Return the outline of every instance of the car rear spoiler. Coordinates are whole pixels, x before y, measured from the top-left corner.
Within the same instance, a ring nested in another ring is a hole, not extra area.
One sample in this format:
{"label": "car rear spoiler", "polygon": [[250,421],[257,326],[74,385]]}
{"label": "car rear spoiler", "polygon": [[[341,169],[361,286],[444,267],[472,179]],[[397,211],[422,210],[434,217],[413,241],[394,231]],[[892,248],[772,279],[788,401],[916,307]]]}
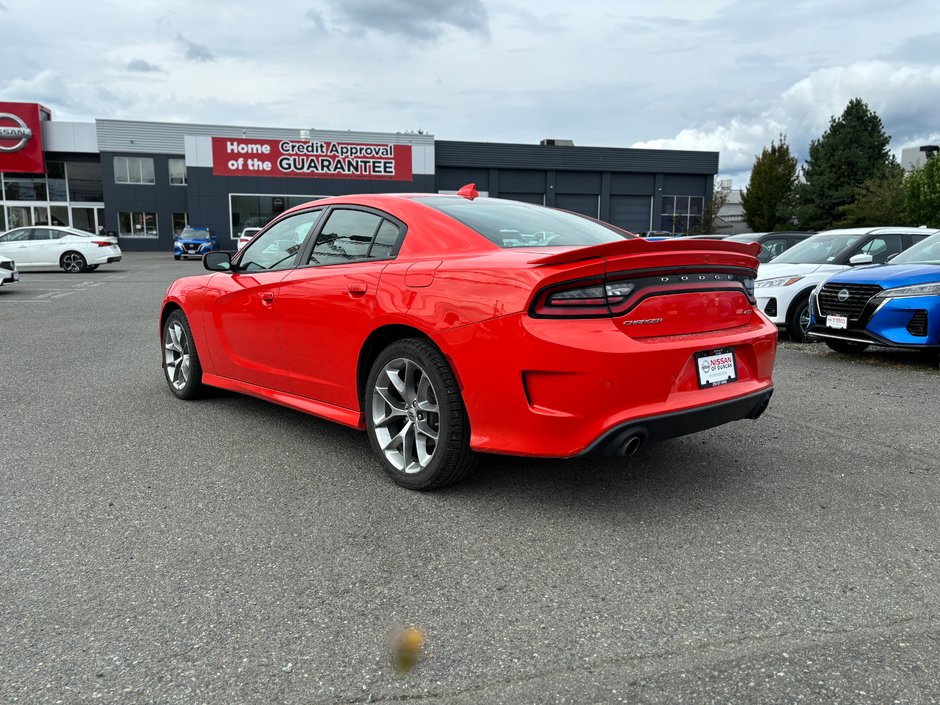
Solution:
{"label": "car rear spoiler", "polygon": [[684,240],[680,238],[650,242],[638,237],[579,248],[568,249],[532,260],[528,263],[537,266],[562,264],[597,258],[609,259],[615,257],[664,253],[697,252],[702,253],[717,252],[750,255],[756,257],[761,251],[760,243],[749,243],[729,242],[722,240]]}

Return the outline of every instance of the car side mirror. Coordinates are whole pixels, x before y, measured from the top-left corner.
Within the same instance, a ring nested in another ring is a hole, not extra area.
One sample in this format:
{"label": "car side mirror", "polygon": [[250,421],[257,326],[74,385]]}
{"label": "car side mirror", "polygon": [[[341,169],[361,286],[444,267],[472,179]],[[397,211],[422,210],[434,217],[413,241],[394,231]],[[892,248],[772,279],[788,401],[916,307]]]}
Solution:
{"label": "car side mirror", "polygon": [[233,268],[231,260],[231,253],[223,251],[212,251],[203,255],[203,264],[205,269],[212,271],[231,272]]}
{"label": "car side mirror", "polygon": [[849,264],[853,266],[871,264],[873,261],[873,256],[869,254],[857,254],[852,256],[849,260]]}

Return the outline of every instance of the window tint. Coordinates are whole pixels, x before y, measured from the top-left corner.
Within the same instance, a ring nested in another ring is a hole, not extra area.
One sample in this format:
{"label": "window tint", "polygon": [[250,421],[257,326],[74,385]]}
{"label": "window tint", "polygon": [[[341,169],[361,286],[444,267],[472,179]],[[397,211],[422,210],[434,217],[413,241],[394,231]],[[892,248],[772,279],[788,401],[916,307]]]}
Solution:
{"label": "window tint", "polygon": [[472,201],[458,197],[429,197],[414,200],[440,211],[471,228],[501,248],[557,246],[585,246],[618,241],[632,236],[582,216],[547,208],[518,202],[487,198],[478,198]]}
{"label": "window tint", "polygon": [[901,234],[887,234],[876,237],[864,245],[859,249],[859,253],[868,254],[873,257],[873,263],[884,264],[890,255],[900,253],[903,248]]}
{"label": "window tint", "polygon": [[400,233],[399,227],[389,221],[384,220],[377,233],[373,244],[369,254],[370,258],[384,259],[392,257],[392,252],[398,240]]}
{"label": "window tint", "polygon": [[313,264],[332,264],[369,258],[370,247],[382,220],[380,216],[370,212],[342,209],[335,209],[331,213],[320,232],[308,263]]}
{"label": "window tint", "polygon": [[309,233],[321,215],[322,209],[300,213],[280,221],[272,226],[246,247],[238,263],[238,270],[243,271],[276,270],[294,267],[296,257]]}
{"label": "window tint", "polygon": [[760,263],[767,262],[781,254],[787,249],[787,240],[783,238],[770,238],[761,242],[762,250],[758,257]]}
{"label": "window tint", "polygon": [[8,232],[1,236],[0,237],[0,242],[9,242],[24,241],[29,239],[31,229],[21,229]]}
{"label": "window tint", "polygon": [[34,228],[30,240],[35,241],[47,241],[53,238],[53,231],[43,228]]}

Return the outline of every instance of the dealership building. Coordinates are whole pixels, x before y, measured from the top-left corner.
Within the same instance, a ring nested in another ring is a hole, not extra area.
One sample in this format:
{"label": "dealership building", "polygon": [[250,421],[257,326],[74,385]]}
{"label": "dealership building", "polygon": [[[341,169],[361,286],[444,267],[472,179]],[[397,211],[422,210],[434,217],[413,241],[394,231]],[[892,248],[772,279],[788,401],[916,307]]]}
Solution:
{"label": "dealership building", "polygon": [[414,192],[453,192],[471,181],[481,194],[556,207],[598,218],[635,232],[662,230],[681,232],[695,226],[711,194],[719,153],[575,146],[564,140],[546,139],[535,145],[436,140],[430,134],[333,131],[99,119],[92,122],[55,121],[50,111],[37,103],[0,103],[0,230],[37,225],[67,225],[90,231],[110,231],[119,236],[123,250],[172,251],[172,239],[187,225],[210,228],[228,249],[244,228],[261,226],[289,207],[322,197],[355,193]]}

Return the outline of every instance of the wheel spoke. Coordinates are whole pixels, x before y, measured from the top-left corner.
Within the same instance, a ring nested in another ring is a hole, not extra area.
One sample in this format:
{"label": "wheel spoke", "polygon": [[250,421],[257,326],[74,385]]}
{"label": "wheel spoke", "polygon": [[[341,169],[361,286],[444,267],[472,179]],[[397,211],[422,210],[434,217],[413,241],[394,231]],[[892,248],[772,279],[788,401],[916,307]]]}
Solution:
{"label": "wheel spoke", "polygon": [[403,399],[405,399],[404,393],[405,389],[405,382],[399,374],[399,369],[390,366],[385,369],[385,373],[391,384]]}
{"label": "wheel spoke", "polygon": [[405,407],[404,402],[399,399],[397,399],[391,394],[387,388],[376,386],[375,390],[385,403],[395,411],[400,413],[396,415],[405,415]]}
{"label": "wheel spoke", "polygon": [[431,440],[436,442],[439,436],[438,431],[429,424],[427,419],[419,420],[416,424],[416,429],[418,434]]}

